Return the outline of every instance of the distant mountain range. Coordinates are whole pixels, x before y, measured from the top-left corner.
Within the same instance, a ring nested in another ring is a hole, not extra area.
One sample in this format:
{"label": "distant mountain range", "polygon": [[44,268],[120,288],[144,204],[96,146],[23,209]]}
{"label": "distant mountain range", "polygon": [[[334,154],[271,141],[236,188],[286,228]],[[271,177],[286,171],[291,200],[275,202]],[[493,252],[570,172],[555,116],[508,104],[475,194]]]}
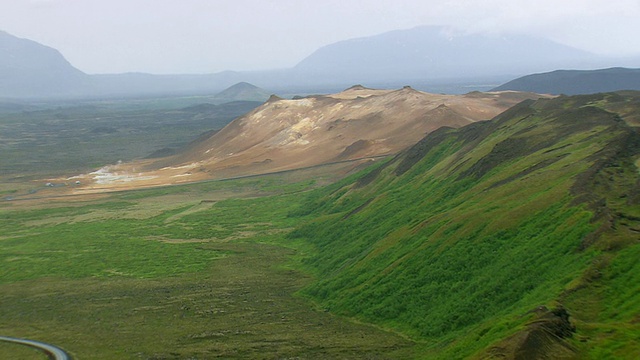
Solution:
{"label": "distant mountain range", "polygon": [[475,34],[455,34],[442,27],[419,27],[414,29],[394,31],[374,36],[343,41],[320,48],[293,68],[270,71],[236,72],[230,71],[212,74],[192,75],[156,75],[137,73],[94,75],[86,74],[75,68],[56,50],[29,40],[22,39],[0,31],[0,98],[10,99],[29,98],[110,97],[205,94],[216,93],[238,82],[248,82],[269,89],[307,93],[333,91],[357,83],[374,84],[380,86],[400,86],[413,83],[419,89],[438,93],[436,83],[457,82],[464,84],[458,89],[451,89],[446,92],[463,93],[474,89],[462,87],[472,79],[499,82],[521,75],[564,68],[581,68],[586,69],[610,66],[639,66],[640,59],[607,59],[548,40],[519,35],[502,36]]}
{"label": "distant mountain range", "polygon": [[326,46],[318,50],[298,64],[294,69],[315,75],[336,75],[345,76],[354,81],[376,78],[384,80],[421,78],[426,79],[458,78],[463,77],[483,77],[499,75],[529,73],[533,71],[550,70],[569,66],[573,67],[587,65],[596,61],[595,55],[544,39],[520,35],[500,36],[496,35],[476,34],[465,35],[452,33],[441,27],[426,26],[407,30],[392,31],[380,35],[343,41]]}
{"label": "distant mountain range", "polygon": [[0,99],[43,98],[64,98],[121,97],[147,95],[183,95],[216,93],[240,81],[239,75],[233,72],[199,75],[155,75],[139,73],[96,75],[86,74],[72,66],[59,51],[30,40],[18,38],[0,30]]}
{"label": "distant mountain range", "polygon": [[493,91],[515,90],[516,91],[526,91],[549,94],[559,94],[572,95],[608,92],[623,90],[640,90],[640,69],[616,68],[608,68],[610,69],[589,70],[559,70],[546,73],[529,75],[513,80],[493,89]]}

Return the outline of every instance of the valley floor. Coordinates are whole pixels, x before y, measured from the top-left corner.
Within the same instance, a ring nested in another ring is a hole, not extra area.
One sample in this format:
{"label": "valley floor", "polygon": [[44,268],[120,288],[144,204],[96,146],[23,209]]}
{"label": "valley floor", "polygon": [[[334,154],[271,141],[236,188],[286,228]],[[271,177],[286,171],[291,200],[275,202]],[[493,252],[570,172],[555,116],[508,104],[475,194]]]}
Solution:
{"label": "valley floor", "polygon": [[[302,253],[282,243],[283,234],[293,225],[286,212],[298,203],[296,194],[316,185],[309,181],[290,183],[274,176],[263,178],[121,193],[99,199],[59,199],[55,202],[38,201],[4,202],[0,205],[2,220],[0,283],[0,334],[40,340],[62,347],[78,359],[291,358],[412,358],[415,344],[403,337],[333,315],[294,294],[311,279],[295,268],[294,259]],[[42,355],[12,344],[0,343],[0,358],[29,359]]]}

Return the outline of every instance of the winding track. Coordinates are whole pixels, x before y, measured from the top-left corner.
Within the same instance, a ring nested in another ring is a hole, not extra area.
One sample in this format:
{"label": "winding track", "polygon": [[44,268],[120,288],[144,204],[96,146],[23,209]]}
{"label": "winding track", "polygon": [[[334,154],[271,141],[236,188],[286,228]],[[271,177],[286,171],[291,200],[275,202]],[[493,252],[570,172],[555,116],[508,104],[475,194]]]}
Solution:
{"label": "winding track", "polygon": [[41,342],[33,340],[24,339],[2,336],[0,336],[0,341],[11,342],[28,346],[33,347],[46,353],[51,360],[71,360],[71,357],[63,350],[53,345],[48,344]]}

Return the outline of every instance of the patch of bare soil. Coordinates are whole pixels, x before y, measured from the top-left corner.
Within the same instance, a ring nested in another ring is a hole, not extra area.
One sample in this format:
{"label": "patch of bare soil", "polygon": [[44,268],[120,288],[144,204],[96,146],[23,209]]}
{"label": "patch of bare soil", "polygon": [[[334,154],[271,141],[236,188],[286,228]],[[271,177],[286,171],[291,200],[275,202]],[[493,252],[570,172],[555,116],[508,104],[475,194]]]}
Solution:
{"label": "patch of bare soil", "polygon": [[490,119],[524,99],[543,97],[537,94],[510,92],[475,93],[465,95],[428,94],[407,87],[397,90],[378,90],[355,86],[337,94],[312,96],[293,100],[274,98],[228,125],[224,129],[194,143],[177,155],[160,159],[147,159],[104,167],[93,172],[67,179],[83,184],[73,189],[73,194],[81,194],[195,182],[209,179],[237,177],[298,169],[339,161],[346,161],[396,153],[416,143],[427,134],[444,126],[457,128],[481,120]]}

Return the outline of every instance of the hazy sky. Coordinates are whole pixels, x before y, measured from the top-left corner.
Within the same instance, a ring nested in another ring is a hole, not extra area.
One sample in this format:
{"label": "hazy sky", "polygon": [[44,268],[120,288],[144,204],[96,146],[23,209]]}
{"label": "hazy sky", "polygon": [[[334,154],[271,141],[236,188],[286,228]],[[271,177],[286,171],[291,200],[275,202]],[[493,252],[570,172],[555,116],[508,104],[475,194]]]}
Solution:
{"label": "hazy sky", "polygon": [[226,70],[257,70],[291,67],[318,48],[337,41],[423,25],[445,25],[461,31],[519,32],[551,38],[556,41],[601,54],[622,55],[640,54],[640,0],[347,0],[0,0],[0,29],[19,37],[28,38],[58,49],[75,66],[86,73],[115,73],[135,71],[154,73],[208,73]]}

